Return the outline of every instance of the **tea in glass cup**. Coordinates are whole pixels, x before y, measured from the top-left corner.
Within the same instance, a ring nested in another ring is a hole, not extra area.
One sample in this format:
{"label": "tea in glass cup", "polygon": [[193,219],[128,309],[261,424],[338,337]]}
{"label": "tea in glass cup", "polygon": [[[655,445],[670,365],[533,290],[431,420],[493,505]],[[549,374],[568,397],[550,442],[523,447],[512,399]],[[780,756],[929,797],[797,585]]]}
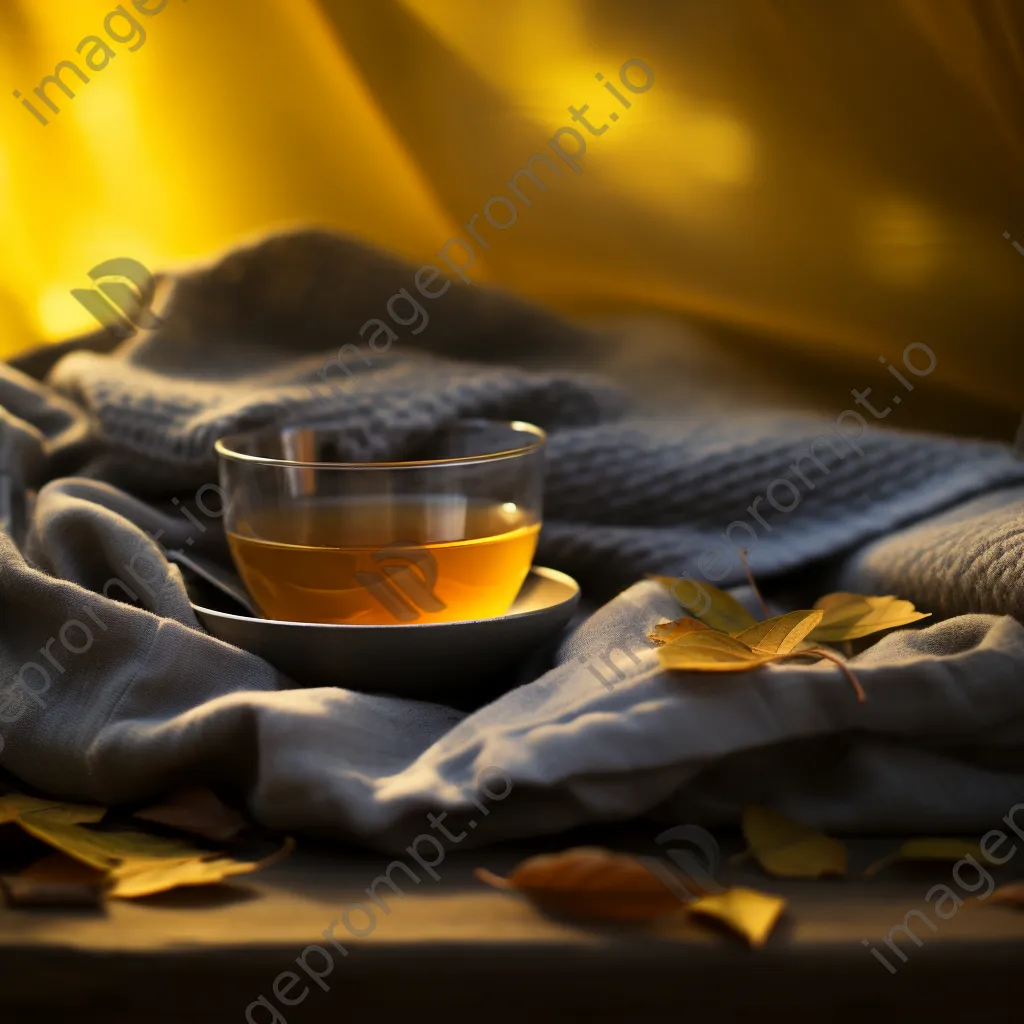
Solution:
{"label": "tea in glass cup", "polygon": [[544,432],[528,424],[461,421],[431,442],[413,462],[351,463],[337,461],[338,431],[296,427],[225,438],[217,442],[222,486],[227,494],[226,531],[233,558],[253,600],[265,618],[290,621],[370,625],[450,622],[504,615],[515,599],[531,565],[541,524]]}

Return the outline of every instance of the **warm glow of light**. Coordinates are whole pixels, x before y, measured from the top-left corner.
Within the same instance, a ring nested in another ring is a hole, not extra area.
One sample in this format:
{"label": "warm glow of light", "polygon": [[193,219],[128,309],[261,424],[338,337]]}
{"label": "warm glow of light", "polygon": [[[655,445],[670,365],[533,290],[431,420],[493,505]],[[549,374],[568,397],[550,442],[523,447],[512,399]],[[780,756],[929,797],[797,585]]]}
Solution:
{"label": "warm glow of light", "polygon": [[940,236],[937,221],[917,204],[902,199],[894,200],[890,199],[882,202],[869,212],[865,220],[865,243],[871,269],[891,283],[907,285],[919,284],[925,280],[936,265]]}
{"label": "warm glow of light", "polygon": [[753,143],[749,132],[741,123],[729,117],[716,115],[697,115],[680,125],[680,148],[687,152],[687,162],[694,173],[712,182],[733,185],[745,183],[750,179],[753,169]]}
{"label": "warm glow of light", "polygon": [[[8,259],[0,285],[0,310],[14,305],[23,315],[0,325],[0,358],[37,341],[52,340],[97,326],[69,290],[89,287],[88,270],[105,260],[128,256],[157,271],[214,255],[271,228],[291,224],[324,224],[376,242],[383,247],[422,260],[456,231],[412,158],[377,107],[361,75],[337,43],[316,0],[289,0],[288,4],[257,4],[245,8],[246,34],[238,35],[238,5],[171,4],[143,22],[148,36],[135,52],[114,41],[115,58],[76,87],[74,99],[50,88],[61,109],[44,128],[10,96],[0,106],[0,225]],[[0,9],[0,59],[11,85],[26,94],[62,59],[76,59],[76,45],[86,34],[102,33],[111,0],[50,0],[45,4],[26,4],[19,21]],[[274,52],[276,73],[267,76],[254,70],[252,52]]]}
{"label": "warm glow of light", "polygon": [[40,329],[48,340],[54,340],[100,327],[88,312],[70,293],[69,289],[59,286],[51,286],[41,293],[37,308],[37,315]]}
{"label": "warm glow of light", "polygon": [[553,128],[566,122],[566,105],[588,100],[579,91],[594,83],[594,72],[614,73],[624,57],[610,57],[602,63],[588,49],[587,21],[582,0],[518,0],[514,3],[488,5],[486,17],[480,17],[480,0],[401,0],[405,6],[485,82],[506,96],[513,97],[518,111],[546,125],[553,120]]}

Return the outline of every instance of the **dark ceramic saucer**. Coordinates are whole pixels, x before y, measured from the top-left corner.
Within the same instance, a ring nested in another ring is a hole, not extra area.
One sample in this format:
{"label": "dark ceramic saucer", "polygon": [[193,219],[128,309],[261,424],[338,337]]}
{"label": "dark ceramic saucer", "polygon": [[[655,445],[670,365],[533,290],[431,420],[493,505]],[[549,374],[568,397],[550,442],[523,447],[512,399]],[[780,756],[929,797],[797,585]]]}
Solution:
{"label": "dark ceramic saucer", "polygon": [[579,600],[579,586],[571,577],[556,570],[533,566],[509,613],[495,618],[446,623],[377,625],[345,625],[300,623],[257,618],[208,606],[211,588],[199,604],[193,592],[193,608],[202,626],[214,637],[262,657],[302,687],[338,686],[370,693],[383,693],[469,708],[479,706],[512,686],[527,661],[553,644],[570,620]]}

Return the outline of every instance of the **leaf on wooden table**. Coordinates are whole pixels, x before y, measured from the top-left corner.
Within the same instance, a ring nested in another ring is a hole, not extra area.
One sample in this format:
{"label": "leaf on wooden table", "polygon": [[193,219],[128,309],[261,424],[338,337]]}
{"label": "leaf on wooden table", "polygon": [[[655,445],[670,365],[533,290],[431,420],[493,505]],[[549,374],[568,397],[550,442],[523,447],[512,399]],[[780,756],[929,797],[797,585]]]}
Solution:
{"label": "leaf on wooden table", "polygon": [[33,881],[60,884],[87,884],[102,885],[106,877],[106,873],[75,860],[60,852],[53,852],[30,865],[20,872],[17,877]]}
{"label": "leaf on wooden table", "polygon": [[825,612],[818,610],[799,610],[760,622],[736,634],[734,638],[746,644],[757,653],[774,655],[791,653],[818,624],[822,619]]}
{"label": "leaf on wooden table", "polygon": [[644,921],[678,911],[681,905],[675,895],[638,858],[597,847],[579,847],[554,854],[532,857],[518,865],[506,880],[480,867],[474,872],[480,881],[503,890],[520,892],[541,910],[558,915],[621,921]]}
{"label": "leaf on wooden table", "polygon": [[294,848],[294,840],[288,839],[279,851],[259,862],[236,860],[230,857],[207,854],[203,857],[167,858],[147,861],[142,859],[127,861],[109,873],[109,895],[119,898],[139,898],[186,886],[199,886],[217,884],[231,877],[260,870],[287,857]]}
{"label": "leaf on wooden table", "polygon": [[177,859],[206,856],[210,851],[198,848],[187,841],[156,836],[134,831],[99,831],[48,819],[44,813],[23,815],[17,822],[25,831],[56,849],[85,864],[101,870],[112,869],[122,862],[132,860]]}
{"label": "leaf on wooden table", "polygon": [[696,618],[684,617],[677,620],[656,625],[652,631],[647,634],[647,638],[656,644],[661,645],[672,643],[691,632],[706,631],[711,628]]}
{"label": "leaf on wooden table", "polygon": [[841,592],[837,592],[823,596],[813,606],[823,611],[823,618],[808,637],[812,641],[832,643],[858,639],[880,631],[903,626],[930,616],[932,614],[918,612],[912,602],[891,596],[870,596]]}
{"label": "leaf on wooden table", "polygon": [[[697,583],[687,578],[677,578],[661,576],[650,576],[662,584],[684,609],[713,629],[729,633],[738,632],[756,624],[758,620],[752,615],[731,595],[707,583]],[[686,587],[690,588],[688,593],[682,590]],[[706,603],[707,608],[698,612]]]}
{"label": "leaf on wooden table", "polygon": [[134,816],[143,820],[165,825],[187,833],[220,842],[225,842],[234,838],[247,827],[246,821],[240,813],[224,804],[213,792],[204,787],[194,787],[177,792],[161,803],[136,812]]}
{"label": "leaf on wooden table", "polygon": [[1007,905],[1024,912],[1024,882],[1015,882],[1001,886],[991,893],[989,899],[992,903]]}
{"label": "leaf on wooden table", "polygon": [[931,861],[954,862],[970,856],[981,862],[989,862],[978,843],[961,839],[931,838],[920,838],[906,841],[896,850],[872,864],[862,873],[866,876],[875,875],[896,862]]}
{"label": "leaf on wooden table", "polygon": [[842,842],[768,808],[751,806],[744,809],[742,820],[742,829],[751,852],[766,871],[776,877],[791,878],[817,878],[827,875],[845,875],[847,860],[846,848]]}
{"label": "leaf on wooden table", "polygon": [[53,853],[37,861],[14,876],[3,879],[2,883],[9,905],[19,907],[95,907],[102,904],[106,876],[104,872],[91,868],[60,853]]}
{"label": "leaf on wooden table", "polygon": [[704,895],[688,905],[689,913],[713,918],[723,923],[748,940],[751,946],[759,947],[765,944],[786,905],[786,899],[742,887],[733,887],[722,893]]}
{"label": "leaf on wooden table", "polygon": [[16,793],[0,794],[0,824],[16,821],[27,815],[43,815],[46,820],[59,823],[70,824],[97,823],[106,815],[107,808],[103,806],[71,803],[54,800],[37,798]]}
{"label": "leaf on wooden table", "polygon": [[[43,800],[18,794],[0,795],[0,824],[14,826],[57,851],[4,882],[9,897],[35,903],[67,901],[74,887],[100,887],[118,897],[144,896],[185,885],[204,885],[220,882],[232,876],[259,870],[286,857],[295,846],[290,838],[274,855],[261,861],[246,861],[229,857],[184,839],[163,837],[132,829],[93,829],[84,826],[98,823],[105,816],[107,808]],[[195,795],[152,809],[169,825],[175,817],[197,830],[235,835],[238,830],[235,814],[210,795],[210,799]]]}

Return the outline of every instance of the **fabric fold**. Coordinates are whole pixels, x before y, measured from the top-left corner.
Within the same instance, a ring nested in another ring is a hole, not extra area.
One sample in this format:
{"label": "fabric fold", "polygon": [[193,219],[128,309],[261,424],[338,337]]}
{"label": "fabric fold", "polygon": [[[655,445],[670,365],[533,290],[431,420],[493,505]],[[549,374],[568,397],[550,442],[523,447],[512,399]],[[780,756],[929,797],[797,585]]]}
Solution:
{"label": "fabric fold", "polygon": [[[1024,465],[1007,446],[889,429],[751,407],[736,396],[667,417],[601,375],[601,340],[508,297],[455,285],[421,304],[430,329],[398,331],[385,352],[369,346],[361,327],[388,314],[390,299],[414,280],[408,267],[342,238],[301,233],[275,238],[170,282],[160,326],[110,352],[78,350],[61,357],[43,384],[7,367],[0,370],[0,473],[14,513],[0,536],[0,766],[56,796],[122,804],[145,800],[196,781],[232,788],[264,824],[398,850],[433,811],[445,811],[478,842],[564,830],[574,825],[668,812],[704,823],[734,821],[746,802],[765,802],[831,830],[981,829],[1024,795],[1024,649],[1022,559]],[[436,704],[304,685],[201,631],[167,549],[189,547],[229,567],[219,508],[205,502],[217,480],[212,440],[228,431],[301,421],[333,424],[346,458],[399,457],[455,419],[528,419],[549,431],[545,520],[537,561],[576,575],[593,612],[531,681],[469,715]],[[683,575],[725,587],[741,581],[740,546],[766,587],[783,574],[826,572],[850,589],[897,594],[936,614],[925,627],[889,635],[851,662],[869,696],[860,706],[836,666],[787,663],[727,677],[663,672],[645,633],[682,610],[643,574]],[[511,787],[497,809],[484,814],[486,770],[501,771]]]}

